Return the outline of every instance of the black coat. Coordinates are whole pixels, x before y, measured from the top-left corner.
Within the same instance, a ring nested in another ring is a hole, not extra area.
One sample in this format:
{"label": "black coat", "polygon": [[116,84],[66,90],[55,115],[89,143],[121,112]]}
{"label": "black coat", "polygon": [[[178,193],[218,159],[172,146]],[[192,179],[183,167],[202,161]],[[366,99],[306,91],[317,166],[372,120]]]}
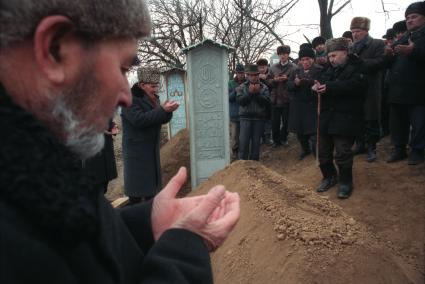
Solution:
{"label": "black coat", "polygon": [[[105,144],[101,151],[93,157],[83,161],[83,168],[90,174],[93,181],[96,185],[102,186],[117,177],[117,171],[114,150],[113,139],[112,135],[104,134]],[[112,131],[113,123],[111,119],[109,123],[108,131]]]}
{"label": "black coat", "polygon": [[12,103],[0,84],[0,127],[5,134],[0,141],[0,283],[15,284],[37,284],[56,283],[67,284],[120,283],[124,284],[139,283],[212,283],[212,275],[208,251],[202,239],[197,235],[185,230],[167,230],[157,242],[153,242],[150,220],[151,204],[133,206],[125,209],[119,214],[84,175],[78,160],[43,127],[34,117]]}
{"label": "black coat", "polygon": [[[314,63],[309,72],[305,72],[302,68],[297,68],[289,79],[288,86],[288,91],[290,91],[289,120],[289,130],[292,132],[303,135],[307,135],[316,133],[317,109],[317,96],[312,92],[311,88],[315,80],[319,79],[324,67]],[[294,81],[297,75],[301,79],[306,80],[299,86],[295,85]]]}
{"label": "black coat", "polygon": [[239,115],[240,119],[260,120],[264,120],[268,119],[269,115],[270,105],[270,97],[268,87],[264,84],[260,82],[261,89],[259,93],[249,93],[249,81],[246,82],[237,87],[237,95],[236,99],[239,105]]}
{"label": "black coat", "polygon": [[159,192],[162,188],[160,157],[160,135],[162,124],[169,122],[172,117],[172,113],[167,113],[159,104],[159,99],[157,99],[157,104],[155,107],[141,88],[136,84],[132,87],[133,101],[131,106],[127,108],[123,108],[121,113],[123,134],[122,139],[122,146],[124,166],[124,191],[127,196],[138,197],[146,197],[153,196]]}
{"label": "black coat", "polygon": [[382,87],[383,81],[382,79],[384,70],[383,68],[385,42],[379,39],[374,39],[369,36],[367,36],[365,44],[358,50],[356,50],[356,54],[362,59],[365,69],[364,71],[368,81],[368,87],[365,95],[364,112],[364,120],[379,120],[381,111]]}
{"label": "black coat", "polygon": [[389,103],[398,104],[425,105],[425,26],[419,30],[410,34],[408,34],[395,44],[407,45],[409,38],[416,45],[410,55],[397,55],[392,58],[387,58],[387,66],[390,66],[388,81],[389,81],[389,88],[388,99]]}
{"label": "black coat", "polygon": [[326,84],[327,90],[325,94],[321,95],[320,130],[321,134],[325,134],[347,136],[356,136],[362,133],[363,117],[363,110],[364,96],[367,85],[367,79],[364,73],[363,61],[351,54],[348,60],[344,66],[337,68],[330,66],[323,74],[320,79],[320,82]]}

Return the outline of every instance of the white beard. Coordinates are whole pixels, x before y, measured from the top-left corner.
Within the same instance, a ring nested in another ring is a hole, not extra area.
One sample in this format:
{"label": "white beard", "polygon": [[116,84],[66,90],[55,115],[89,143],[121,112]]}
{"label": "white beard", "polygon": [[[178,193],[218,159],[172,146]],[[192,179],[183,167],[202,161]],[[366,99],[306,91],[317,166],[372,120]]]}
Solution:
{"label": "white beard", "polygon": [[94,127],[83,127],[81,122],[67,105],[62,96],[58,96],[54,104],[52,113],[54,118],[61,126],[66,136],[64,145],[77,155],[83,160],[84,160],[93,156],[97,153],[101,151],[104,145],[104,134],[96,131]]}

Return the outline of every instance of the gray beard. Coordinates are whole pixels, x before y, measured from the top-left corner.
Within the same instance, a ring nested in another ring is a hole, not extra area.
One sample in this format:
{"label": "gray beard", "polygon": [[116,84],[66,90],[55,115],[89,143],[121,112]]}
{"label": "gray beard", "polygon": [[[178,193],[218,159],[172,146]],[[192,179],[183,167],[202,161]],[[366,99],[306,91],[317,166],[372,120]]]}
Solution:
{"label": "gray beard", "polygon": [[104,145],[104,134],[97,131],[92,127],[83,127],[81,122],[67,104],[63,98],[63,96],[59,96],[54,104],[52,113],[55,120],[61,124],[62,128],[66,135],[64,143],[67,148],[83,160],[91,157],[101,151]]}

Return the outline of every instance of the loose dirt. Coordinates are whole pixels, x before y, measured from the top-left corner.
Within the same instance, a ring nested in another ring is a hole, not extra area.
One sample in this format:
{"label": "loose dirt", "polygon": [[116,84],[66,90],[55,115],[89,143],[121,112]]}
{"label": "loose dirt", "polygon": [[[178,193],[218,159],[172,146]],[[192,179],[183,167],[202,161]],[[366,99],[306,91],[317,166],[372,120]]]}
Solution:
{"label": "loose dirt", "polygon": [[[354,283],[424,283],[425,213],[425,165],[409,166],[404,162],[390,164],[384,163],[390,152],[388,137],[378,145],[378,161],[367,164],[365,156],[356,156],[354,164],[354,193],[347,201],[336,198],[336,187],[323,194],[316,193],[314,189],[321,179],[321,175],[312,155],[301,161],[297,160],[299,149],[296,139],[290,136],[290,147],[274,149],[263,145],[260,162],[248,161],[237,161],[214,175],[195,190],[193,194],[203,193],[216,184],[224,184],[228,190],[238,192],[241,197],[241,219],[229,238],[212,256],[212,260],[215,283]],[[161,148],[164,184],[182,166],[190,167],[188,131],[182,131]],[[122,182],[120,178],[110,185],[109,198],[122,196]],[[189,181],[185,191],[190,189]]]}

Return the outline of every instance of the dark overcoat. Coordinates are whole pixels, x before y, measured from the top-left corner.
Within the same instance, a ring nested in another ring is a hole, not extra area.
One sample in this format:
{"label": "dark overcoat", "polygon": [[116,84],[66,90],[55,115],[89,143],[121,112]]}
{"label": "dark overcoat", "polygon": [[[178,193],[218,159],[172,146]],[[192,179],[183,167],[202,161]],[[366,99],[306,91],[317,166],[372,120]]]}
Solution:
{"label": "dark overcoat", "polygon": [[267,120],[269,116],[270,102],[270,95],[268,87],[264,84],[260,82],[260,91],[257,93],[250,93],[249,88],[250,82],[246,80],[246,82],[237,87],[237,101],[239,105],[239,115],[240,119],[255,120]]}
{"label": "dark overcoat", "polygon": [[162,124],[169,122],[172,117],[172,113],[168,113],[160,106],[158,97],[156,106],[150,101],[144,91],[136,84],[132,87],[133,101],[131,106],[127,108],[123,108],[121,113],[123,134],[122,145],[124,168],[124,191],[127,196],[138,197],[147,197],[156,195],[162,188],[160,157],[160,133]]}
{"label": "dark overcoat", "polygon": [[[93,157],[83,161],[83,167],[90,175],[94,183],[98,185],[102,185],[106,184],[117,177],[117,171],[115,157],[113,141],[112,135],[108,134],[104,134],[104,139],[105,141],[104,146],[101,151]],[[113,123],[111,119],[109,123],[108,131],[112,131]]]}
{"label": "dark overcoat", "polygon": [[321,95],[320,128],[320,133],[323,134],[347,136],[356,136],[362,133],[363,122],[363,108],[365,92],[367,88],[367,81],[362,60],[353,55],[350,55],[346,64],[340,67],[334,67],[330,66],[322,75],[319,81],[327,86],[326,94]]}
{"label": "dark overcoat", "polygon": [[[315,63],[307,73],[301,68],[297,68],[291,76],[288,83],[288,91],[290,91],[289,120],[289,130],[292,132],[303,135],[310,135],[316,133],[317,109],[317,96],[312,92],[311,88],[313,85],[315,80],[319,79],[322,71],[323,67]],[[297,75],[299,79],[304,79],[302,84],[298,87],[294,82]]]}
{"label": "dark overcoat", "polygon": [[152,204],[142,204],[129,207],[121,211],[114,210],[98,189],[84,175],[77,158],[71,153],[41,124],[34,117],[12,103],[0,85],[0,128],[5,134],[0,141],[0,283],[15,284],[44,284],[48,283],[79,284],[193,283],[212,283],[212,276],[208,251],[202,239],[190,231],[178,229],[167,230],[155,243],[152,236],[150,216]]}
{"label": "dark overcoat", "polygon": [[405,55],[399,54],[391,58],[388,58],[388,66],[390,66],[389,75],[389,88],[388,99],[389,103],[396,104],[419,105],[425,105],[425,26],[419,30],[412,33],[408,33],[399,41],[394,44],[396,45],[408,45],[409,38],[414,43],[414,47],[412,51],[409,55]]}
{"label": "dark overcoat", "polygon": [[383,80],[382,80],[384,69],[383,70],[384,52],[385,44],[383,40],[377,39],[367,36],[365,43],[360,49],[355,51],[358,56],[363,60],[365,68],[365,72],[368,82],[368,87],[365,95],[364,112],[364,120],[379,120],[381,111],[382,88]]}
{"label": "dark overcoat", "polygon": [[279,62],[272,65],[269,69],[269,81],[268,85],[271,89],[270,90],[270,98],[272,107],[283,107],[284,105],[289,103],[289,93],[287,89],[287,81],[283,82],[278,82],[274,80],[275,77],[285,75],[289,78],[291,74],[298,66],[288,61],[288,63],[284,65]]}

